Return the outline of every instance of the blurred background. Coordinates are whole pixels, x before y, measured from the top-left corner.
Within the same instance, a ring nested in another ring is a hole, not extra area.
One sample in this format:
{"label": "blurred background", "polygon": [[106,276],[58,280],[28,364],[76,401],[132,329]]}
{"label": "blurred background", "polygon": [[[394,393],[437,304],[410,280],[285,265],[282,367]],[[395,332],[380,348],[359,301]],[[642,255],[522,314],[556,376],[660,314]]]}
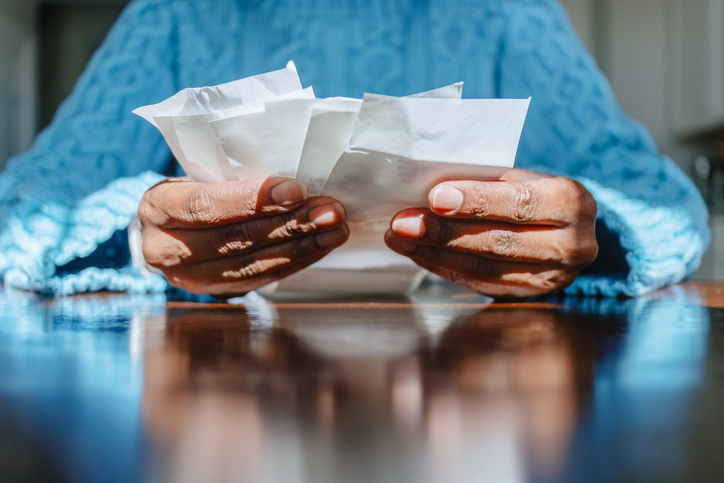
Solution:
{"label": "blurred background", "polygon": [[[714,240],[696,279],[724,279],[724,0],[560,0],[568,11],[575,28],[605,74],[625,111],[648,128],[663,154],[672,158],[694,179],[710,208]],[[28,148],[37,132],[49,123],[56,108],[69,92],[83,68],[128,0],[0,0],[0,171],[8,158]]]}

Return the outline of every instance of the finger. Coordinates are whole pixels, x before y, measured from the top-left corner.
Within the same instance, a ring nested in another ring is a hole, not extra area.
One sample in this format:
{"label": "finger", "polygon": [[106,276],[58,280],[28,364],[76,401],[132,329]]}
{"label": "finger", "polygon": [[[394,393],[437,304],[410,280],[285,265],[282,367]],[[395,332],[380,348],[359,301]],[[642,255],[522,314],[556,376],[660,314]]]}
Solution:
{"label": "finger", "polygon": [[168,229],[177,228],[196,228],[222,225],[293,210],[301,205],[307,198],[307,191],[303,184],[295,180],[280,178],[268,178],[240,181],[228,181],[212,183],[182,182],[163,182],[146,192],[139,206],[139,216],[144,226],[153,225]]}
{"label": "finger", "polygon": [[153,266],[169,267],[218,258],[224,258],[252,252],[260,248],[286,240],[318,232],[331,230],[344,222],[346,216],[345,211],[340,203],[330,197],[314,197],[296,210],[287,213],[199,230],[182,229],[172,230],[151,230],[143,236],[147,246],[146,260]]}
{"label": "finger", "polygon": [[174,286],[195,293],[212,295],[218,298],[232,298],[244,295],[251,291],[256,290],[293,274],[307,267],[321,258],[311,261],[299,262],[277,269],[272,269],[252,279],[237,281],[227,282],[219,280],[211,284],[199,281],[194,278],[185,276],[177,277],[178,276],[167,277],[168,281]]}
{"label": "finger", "polygon": [[418,244],[435,246],[473,254],[482,255],[493,259],[526,262],[559,264],[565,266],[585,265],[591,261],[597,251],[597,246],[589,242],[596,240],[582,236],[570,227],[561,229],[543,225],[523,225],[496,221],[444,218],[423,209],[409,209],[398,213],[392,221],[391,229],[394,234],[412,239]]}
{"label": "finger", "polygon": [[476,291],[491,295],[511,295],[523,297],[542,294],[566,287],[574,280],[566,272],[549,264],[503,261],[432,246],[415,244],[388,231],[385,240],[391,249],[410,258],[420,266],[448,280]]}
{"label": "finger", "polygon": [[451,181],[442,183],[431,190],[428,198],[429,206],[436,214],[447,217],[495,220],[519,224],[541,224],[560,227],[596,219],[596,204],[589,192],[578,182],[565,178],[558,177],[524,181]]}
{"label": "finger", "polygon": [[166,276],[172,284],[199,293],[228,293],[231,286],[260,286],[261,281],[268,283],[269,278],[276,279],[283,278],[291,273],[317,261],[334,249],[342,245],[350,235],[347,225],[342,225],[334,230],[290,240],[265,247],[250,253],[228,258],[199,262],[189,267],[175,268],[165,271]]}

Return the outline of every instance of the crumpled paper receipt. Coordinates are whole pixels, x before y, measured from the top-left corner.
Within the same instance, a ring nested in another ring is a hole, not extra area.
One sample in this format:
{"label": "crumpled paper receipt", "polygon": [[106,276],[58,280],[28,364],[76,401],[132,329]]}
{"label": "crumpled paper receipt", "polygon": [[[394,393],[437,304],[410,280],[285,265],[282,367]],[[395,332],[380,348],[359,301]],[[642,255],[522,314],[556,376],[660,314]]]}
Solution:
{"label": "crumpled paper receipt", "polygon": [[482,180],[499,179],[514,163],[530,99],[462,99],[462,82],[404,98],[367,94],[361,99],[337,97],[317,99],[311,87],[303,88],[293,62],[288,62],[287,68],[212,87],[186,89],[158,104],[140,108],[133,111],[158,128],[189,178],[204,182],[251,179],[278,176],[296,178],[307,186],[310,196],[324,195],[338,199],[346,207],[350,238],[347,243],[313,265],[269,287],[265,290],[361,293],[403,293],[415,290],[427,272],[386,247],[383,239],[393,215],[405,208],[427,206],[427,194],[437,183],[447,180],[465,179]]}

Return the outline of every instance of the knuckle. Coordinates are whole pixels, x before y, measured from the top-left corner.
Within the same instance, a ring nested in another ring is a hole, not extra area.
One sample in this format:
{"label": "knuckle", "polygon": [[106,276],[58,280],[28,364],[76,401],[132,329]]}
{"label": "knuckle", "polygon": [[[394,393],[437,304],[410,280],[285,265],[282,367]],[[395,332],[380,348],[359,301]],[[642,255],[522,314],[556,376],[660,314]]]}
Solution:
{"label": "knuckle", "polygon": [[214,202],[217,188],[215,184],[202,184],[196,191],[184,200],[181,207],[183,212],[191,223],[210,224],[219,221],[219,215]]}
{"label": "knuckle", "polygon": [[538,206],[538,200],[534,190],[530,189],[527,183],[517,183],[513,185],[514,187],[514,197],[512,215],[513,221],[517,223],[529,223],[534,220],[534,216]]}
{"label": "knuckle", "polygon": [[255,182],[244,182],[243,183],[235,184],[228,194],[222,193],[226,197],[233,198],[237,211],[244,216],[250,216],[263,209],[264,206],[270,204],[269,200],[264,199],[260,196],[259,187]]}
{"label": "knuckle", "polygon": [[556,178],[562,189],[563,198],[568,206],[580,218],[589,219],[597,217],[597,203],[589,191],[578,181],[568,178]]}
{"label": "knuckle", "polygon": [[215,233],[215,242],[216,251],[220,254],[225,255],[233,253],[246,251],[255,245],[254,240],[248,226],[244,223],[236,223],[232,224],[222,225]]}
{"label": "knuckle", "polygon": [[144,242],[142,246],[142,251],[144,258],[148,264],[163,271],[181,265],[185,257],[183,252],[180,247],[164,244],[156,245]]}
{"label": "knuckle", "polygon": [[484,194],[477,190],[472,196],[472,204],[470,208],[470,212],[473,217],[478,218],[487,218],[491,216],[492,210],[492,204],[491,200],[489,196],[484,196]]}
{"label": "knuckle", "polygon": [[288,237],[303,235],[308,233],[314,229],[314,225],[308,221],[308,214],[297,210],[290,216],[283,226],[283,234]]}
{"label": "knuckle", "polygon": [[490,246],[489,248],[491,252],[497,255],[505,257],[510,257],[514,255],[516,251],[515,246],[515,240],[513,235],[509,230],[501,229],[495,229],[490,232]]}
{"label": "knuckle", "polygon": [[313,224],[309,222],[307,213],[297,210],[294,212],[283,216],[283,218],[276,218],[277,227],[271,230],[270,237],[275,239],[282,238],[291,238],[307,234],[314,230],[315,228]]}
{"label": "knuckle", "polygon": [[151,229],[144,232],[141,248],[142,254],[146,263],[165,272],[166,270],[183,265],[191,255],[191,251],[184,243],[169,235],[156,229]]}
{"label": "knuckle", "polygon": [[143,227],[146,227],[152,225],[163,226],[169,218],[163,208],[163,197],[159,198],[158,192],[162,190],[162,185],[159,185],[145,192],[139,203],[137,214]]}
{"label": "knuckle", "polygon": [[560,253],[558,258],[566,265],[570,267],[582,268],[593,262],[597,256],[599,248],[595,233],[595,228],[585,229],[585,230],[580,227],[570,227],[566,230],[567,235],[563,242],[557,245]]}

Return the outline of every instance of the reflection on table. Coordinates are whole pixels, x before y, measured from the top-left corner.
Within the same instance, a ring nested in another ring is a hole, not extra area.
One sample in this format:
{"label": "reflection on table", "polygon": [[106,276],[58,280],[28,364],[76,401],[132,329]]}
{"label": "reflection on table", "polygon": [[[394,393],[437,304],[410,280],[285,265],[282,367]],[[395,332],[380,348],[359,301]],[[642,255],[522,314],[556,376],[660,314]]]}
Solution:
{"label": "reflection on table", "polygon": [[355,481],[425,482],[490,481],[716,481],[724,475],[724,462],[718,448],[724,447],[724,378],[723,284],[688,284],[633,300],[553,298],[517,304],[493,304],[484,297],[444,285],[431,285],[409,298],[287,300],[272,302],[251,295],[236,305],[168,301],[164,296],[100,295],[52,300],[24,293],[6,292],[0,308],[0,478],[16,481],[135,481],[212,482],[237,481],[330,482]]}

